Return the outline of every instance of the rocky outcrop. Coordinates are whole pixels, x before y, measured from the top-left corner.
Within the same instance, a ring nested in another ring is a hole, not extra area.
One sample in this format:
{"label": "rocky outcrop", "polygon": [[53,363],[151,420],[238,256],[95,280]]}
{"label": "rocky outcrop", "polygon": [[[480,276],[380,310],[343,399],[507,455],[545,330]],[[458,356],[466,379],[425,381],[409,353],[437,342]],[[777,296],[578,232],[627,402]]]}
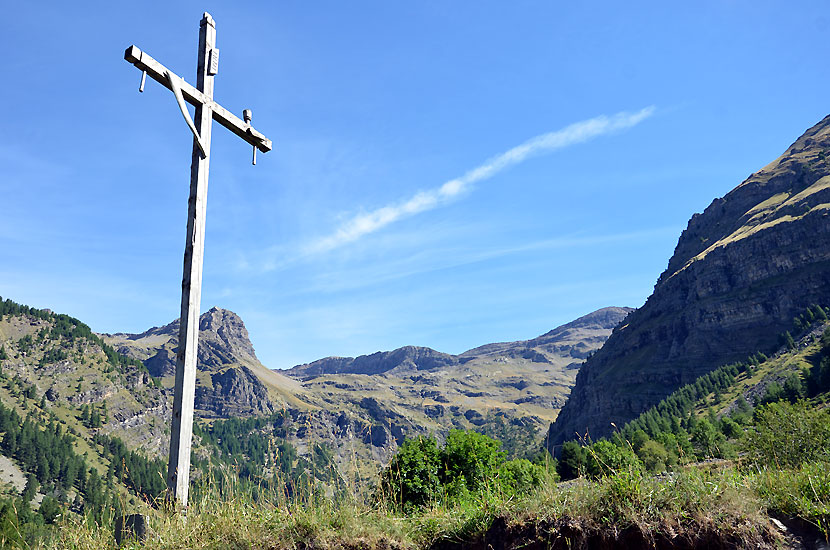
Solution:
{"label": "rocky outcrop", "polygon": [[[232,311],[214,307],[200,316],[197,361],[197,369],[208,376],[197,376],[195,407],[203,417],[229,417],[268,414],[281,407],[276,406],[269,391],[269,385],[279,384],[278,375],[269,371],[259,362],[242,319]],[[178,347],[179,319],[167,325],[152,328],[140,334],[103,335],[120,353],[142,360],[152,375],[158,377],[171,377],[175,375],[176,355]]]}
{"label": "rocky outcrop", "polygon": [[[214,307],[200,316],[199,326],[198,362],[200,370],[214,370],[233,363],[246,364],[260,364],[242,319],[235,312]],[[176,357],[180,323],[178,319],[162,327],[154,327],[140,334],[124,334],[104,335],[108,340],[112,341],[118,352],[142,360],[154,376],[172,376],[175,372]]]}
{"label": "rocky outcrop", "polygon": [[830,116],[799,138],[780,158],[753,175],[721,199],[715,199],[703,213],[694,215],[681,235],[672,258],[644,306],[630,314],[623,325],[616,329],[603,347],[582,366],[568,401],[548,434],[552,447],[587,431],[592,438],[610,433],[612,422],[620,426],[679,387],[725,363],[743,359],[757,351],[766,351],[777,344],[779,334],[790,327],[793,318],[812,304],[830,304],[830,161]]}
{"label": "rocky outcrop", "polygon": [[273,413],[275,409],[266,388],[249,368],[243,366],[224,370],[211,375],[211,385],[197,385],[195,397],[195,407],[211,416],[226,418],[251,415],[263,415]]}

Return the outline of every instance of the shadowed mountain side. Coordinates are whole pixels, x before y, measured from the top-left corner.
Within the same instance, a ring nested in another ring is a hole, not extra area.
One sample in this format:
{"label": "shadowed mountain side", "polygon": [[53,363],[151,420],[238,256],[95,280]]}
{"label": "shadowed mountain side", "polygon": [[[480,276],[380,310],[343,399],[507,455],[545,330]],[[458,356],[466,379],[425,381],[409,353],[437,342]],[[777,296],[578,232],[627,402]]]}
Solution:
{"label": "shadowed mountain side", "polygon": [[782,156],[753,175],[722,198],[716,199],[700,214],[694,214],[681,235],[673,255],[646,303],[628,317],[581,370],[569,399],[548,435],[551,446],[587,432],[594,438],[610,433],[612,422],[620,426],[679,387],[723,364],[746,358],[749,354],[767,349],[791,324],[793,318],[812,304],[830,305],[830,161],[830,116],[806,132]]}

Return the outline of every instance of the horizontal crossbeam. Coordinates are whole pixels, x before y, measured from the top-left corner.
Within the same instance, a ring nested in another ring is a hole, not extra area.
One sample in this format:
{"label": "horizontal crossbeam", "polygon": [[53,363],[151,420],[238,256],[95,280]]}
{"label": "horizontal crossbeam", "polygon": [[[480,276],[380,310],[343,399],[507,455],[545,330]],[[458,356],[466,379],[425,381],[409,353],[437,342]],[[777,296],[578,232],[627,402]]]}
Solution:
{"label": "horizontal crossbeam", "polygon": [[[226,109],[214,101],[207,98],[198,90],[182,79],[180,88],[183,98],[188,102],[194,105],[201,103],[209,105],[213,113],[213,118],[220,124],[238,136],[264,153],[272,150],[272,141]],[[125,60],[133,64],[139,69],[145,72],[155,80],[167,88],[172,90],[167,75],[168,69],[133,44],[125,52]]]}

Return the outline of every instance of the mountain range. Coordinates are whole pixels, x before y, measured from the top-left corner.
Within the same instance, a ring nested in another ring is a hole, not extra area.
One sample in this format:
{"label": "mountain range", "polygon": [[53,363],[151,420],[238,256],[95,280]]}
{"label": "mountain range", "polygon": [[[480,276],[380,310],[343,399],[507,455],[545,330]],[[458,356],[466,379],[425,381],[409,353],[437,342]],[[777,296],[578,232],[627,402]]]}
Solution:
{"label": "mountain range", "polygon": [[[289,439],[302,452],[309,442],[326,442],[342,460],[358,458],[375,466],[388,460],[405,437],[428,433],[445,434],[450,428],[497,430],[502,438],[518,437],[513,446],[537,449],[545,430],[565,401],[583,360],[602,345],[613,328],[633,310],[610,306],[584,316],[530,340],[487,344],[455,356],[427,348],[410,346],[353,358],[330,357],[283,371],[268,370],[258,360],[242,320],[234,312],[214,307],[200,317],[196,406],[198,416],[206,420],[270,414],[282,410],[290,411],[292,426]],[[120,353],[143,362],[151,375],[159,378],[163,387],[172,388],[178,333],[178,321],[137,334],[102,335]],[[355,451],[353,440],[360,442]]]}

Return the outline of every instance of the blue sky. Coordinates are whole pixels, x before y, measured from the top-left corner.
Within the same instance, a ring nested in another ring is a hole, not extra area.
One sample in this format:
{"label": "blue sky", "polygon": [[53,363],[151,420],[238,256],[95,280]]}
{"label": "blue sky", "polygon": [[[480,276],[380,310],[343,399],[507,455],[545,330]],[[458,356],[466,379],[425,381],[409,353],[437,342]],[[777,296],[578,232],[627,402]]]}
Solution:
{"label": "blue sky", "polygon": [[489,342],[531,338],[597,308],[610,305],[640,306],[650,293],[689,217],[782,153],[794,139],[830,112],[827,42],[830,3],[727,0],[678,4],[665,2],[187,2],[97,3],[19,2],[6,6],[0,25],[0,93],[4,114],[0,137],[0,296],[77,316],[99,332],[139,332],[178,317],[191,144],[191,136],[169,91],[152,81],[138,94],[139,72],[122,58],[125,47],[135,44],[194,84],[198,23],[204,10],[215,16],[221,59],[214,97],[229,110],[253,109],[255,126],[273,140],[275,148],[251,167],[249,146],[216,124],[213,135],[202,309],[217,305],[240,313],[263,363],[279,369],[330,355],[357,355],[413,344],[455,353]]}

